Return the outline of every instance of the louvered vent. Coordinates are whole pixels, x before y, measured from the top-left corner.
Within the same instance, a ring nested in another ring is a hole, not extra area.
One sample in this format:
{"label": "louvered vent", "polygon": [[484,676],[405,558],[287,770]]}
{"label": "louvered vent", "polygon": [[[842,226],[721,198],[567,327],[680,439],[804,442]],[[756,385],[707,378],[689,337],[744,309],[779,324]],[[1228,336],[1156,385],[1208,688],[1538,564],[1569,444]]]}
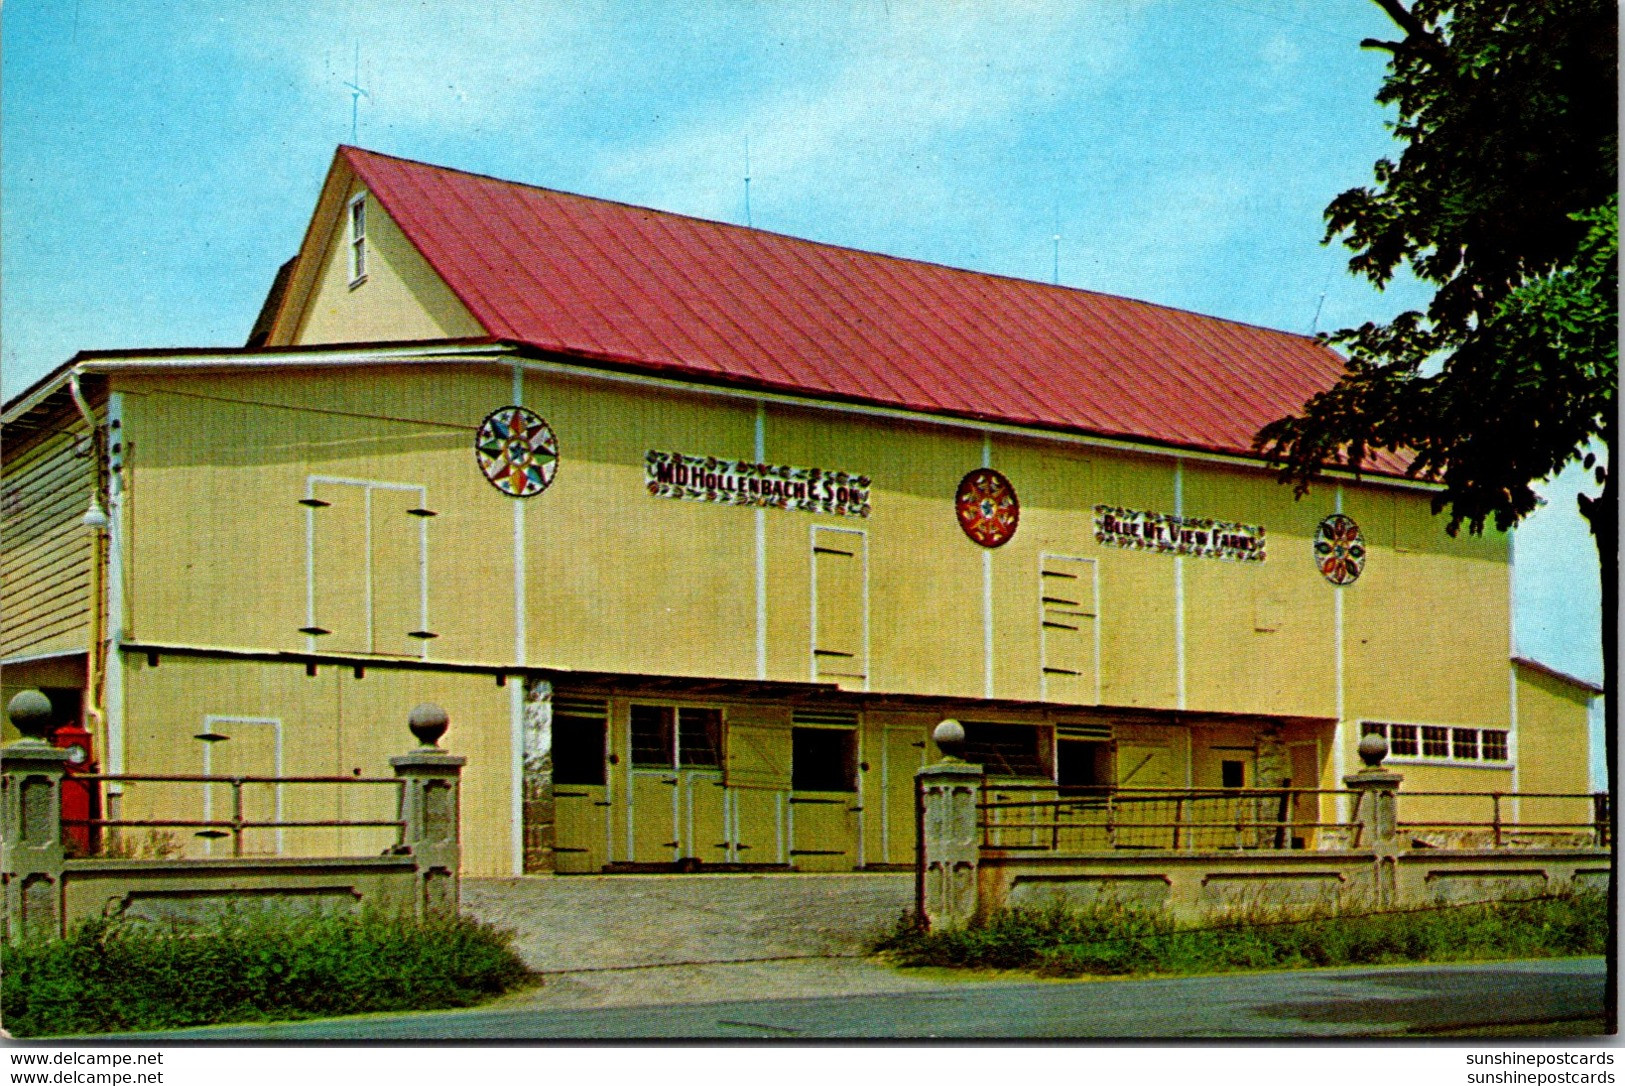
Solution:
{"label": "louvered vent", "polygon": [[606,701],[599,699],[559,696],[554,696],[552,703],[553,712],[557,715],[567,715],[585,717],[608,717],[608,706]]}
{"label": "louvered vent", "polygon": [[1110,724],[1058,723],[1056,727],[1057,738],[1062,739],[1101,741],[1110,741],[1113,737],[1113,730]]}
{"label": "louvered vent", "polygon": [[848,727],[856,727],[858,723],[858,715],[854,712],[848,712],[813,710],[796,710],[793,714],[793,723],[800,725],[814,725]]}

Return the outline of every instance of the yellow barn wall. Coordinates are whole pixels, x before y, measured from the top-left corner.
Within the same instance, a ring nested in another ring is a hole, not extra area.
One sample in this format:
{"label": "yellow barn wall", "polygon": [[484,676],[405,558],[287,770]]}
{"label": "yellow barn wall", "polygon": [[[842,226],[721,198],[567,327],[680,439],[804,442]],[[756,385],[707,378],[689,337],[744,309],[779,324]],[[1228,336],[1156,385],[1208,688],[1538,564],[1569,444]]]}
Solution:
{"label": "yellow barn wall", "polygon": [[1336,713],[1334,590],[1319,574],[1311,557],[1314,530],[1325,513],[1319,492],[1299,502],[1264,473],[1186,461],[1183,471],[1184,515],[1266,527],[1266,557],[1262,563],[1186,557],[1183,561],[1186,631],[1187,707],[1194,710],[1235,711],[1331,717]]}
{"label": "yellow barn wall", "polygon": [[[470,445],[481,418],[513,396],[507,366],[426,365],[129,379],[131,637],[138,641],[305,650],[305,478],[314,474],[425,485],[429,507],[431,659],[513,663],[513,503],[478,475]],[[1022,526],[1008,545],[986,552],[960,533],[951,504],[959,478],[982,462],[982,438],[960,430],[773,405],[763,411],[767,461],[861,472],[874,479],[871,517],[847,518],[765,509],[767,678],[804,682],[810,677],[811,531],[817,525],[863,531],[868,565],[870,690],[975,697],[984,695],[983,561],[992,569],[994,697],[1040,698],[1039,556],[1062,554],[1098,562],[1101,704],[1176,708],[1175,559],[1094,542],[1095,505],[1173,512],[1173,460],[997,434],[990,457],[1022,496]],[[1427,515],[1428,494],[1345,484],[1345,508],[1365,527],[1370,554],[1361,580],[1340,590],[1320,579],[1310,554],[1314,525],[1333,508],[1329,489],[1297,502],[1265,472],[1184,461],[1185,514],[1265,525],[1270,557],[1261,564],[1183,557],[1186,705],[1190,710],[1329,717],[1335,714],[1335,598],[1343,594],[1346,718],[1507,727],[1508,566],[1501,536],[1448,538]],[[726,458],[752,456],[757,409],[750,402],[531,370],[524,380],[524,402],[554,425],[563,455],[553,486],[520,504],[525,544],[527,664],[589,670],[756,678],[755,509],[651,497],[644,487],[644,455],[651,447]]]}
{"label": "yellow barn wall", "polygon": [[[1521,792],[1574,794],[1590,792],[1590,737],[1589,704],[1593,694],[1581,686],[1514,664],[1517,684],[1517,758],[1519,766],[1518,786]],[[1524,800],[1521,816],[1532,821],[1574,821],[1590,817],[1587,802],[1574,800]]]}
{"label": "yellow barn wall", "polygon": [[[1440,821],[1482,822],[1487,825],[1493,821],[1494,806],[1490,793],[1512,793],[1514,777],[1510,766],[1430,765],[1402,760],[1388,760],[1383,768],[1400,774],[1403,780],[1399,788],[1398,818],[1401,823]],[[1514,820],[1515,808],[1511,800],[1501,802],[1501,818],[1509,823]],[[1448,832],[1447,828],[1435,828],[1432,832],[1441,833]],[[1446,796],[1425,793],[1452,793]]]}
{"label": "yellow barn wall", "polygon": [[980,441],[973,436],[774,407],[767,409],[764,430],[767,459],[771,462],[868,474],[873,481],[870,518],[847,518],[768,509],[765,517],[769,592],[768,645],[770,677],[801,681],[811,678],[811,553],[813,525],[863,531],[867,541],[869,600],[869,689],[979,697],[983,690],[981,551],[961,534],[951,516],[951,496],[964,472],[980,464]]}
{"label": "yellow barn wall", "polygon": [[295,344],[340,343],[478,337],[486,332],[404,236],[376,199],[368,195],[366,211],[366,274],[362,282],[351,286],[347,221],[349,200],[363,190],[352,177],[338,215],[319,249],[320,270],[300,314],[290,323],[293,331],[287,341]]}
{"label": "yellow barn wall", "polygon": [[[410,751],[417,743],[405,727],[408,713],[417,704],[430,700],[448,710],[451,725],[440,746],[469,759],[462,778],[461,811],[464,874],[501,875],[511,874],[509,719],[509,693],[488,676],[370,668],[359,679],[349,667],[321,667],[312,678],[301,664],[162,656],[154,668],[143,654],[126,654],[124,707],[128,774],[201,774],[203,742],[196,739],[209,716],[267,718],[282,722],[283,775],[393,777],[388,757]],[[392,785],[288,785],[284,785],[285,819],[395,818]],[[201,817],[201,785],[133,783],[127,785],[119,815],[125,819]],[[394,840],[387,830],[286,829],[283,846],[290,855],[377,851]],[[187,829],[165,831],[191,855],[203,855],[203,842]],[[213,818],[230,817],[229,791],[216,785]],[[214,843],[213,855],[230,855],[230,841]],[[138,845],[146,839],[142,831],[127,831]]]}
{"label": "yellow barn wall", "polygon": [[[93,536],[80,522],[90,500],[93,483],[92,461],[82,453],[88,428],[77,411],[58,412],[43,422],[48,429],[37,434],[8,435],[4,451],[4,469],[0,479],[0,628],[0,657],[25,657],[85,648],[89,633]],[[106,407],[94,407],[99,422]]]}
{"label": "yellow barn wall", "polygon": [[[1100,561],[1100,602],[1102,638],[1101,669],[1102,702],[1111,705],[1171,708],[1178,707],[1176,622],[1174,618],[1175,564],[1170,557],[1108,545],[1086,545],[1080,554]],[[1087,523],[1086,541],[1093,541],[1093,505],[1099,504],[1136,510],[1173,513],[1175,492],[1175,464],[1169,459],[1103,451],[1092,460],[1097,496],[1082,503],[1080,518]]]}
{"label": "yellow barn wall", "polygon": [[491,368],[421,366],[340,373],[322,370],[236,375],[229,384],[205,375],[133,381],[126,400],[127,429],[134,437],[127,461],[130,484],[126,490],[129,638],[137,642],[306,650],[306,508],[300,505],[310,475],[422,485],[435,516],[428,519],[429,607],[432,658],[471,661],[511,660],[513,640],[511,500],[488,485],[473,466],[472,434],[487,411],[507,401],[509,379]]}
{"label": "yellow barn wall", "polygon": [[524,503],[529,662],[576,669],[754,678],[754,517],[749,509],[650,497],[645,486],[645,455],[650,448],[735,458],[751,456],[754,416],[751,406],[655,392],[633,386],[610,388],[574,379],[527,376],[524,403],[547,419],[560,438],[561,463],[550,489]]}
{"label": "yellow barn wall", "polygon": [[[1444,532],[1445,519],[1432,517],[1427,493],[1344,486],[1344,510],[1361,525],[1370,551],[1360,580],[1343,589],[1346,719],[1501,728],[1511,726],[1510,694],[1506,668],[1510,642],[1510,577],[1506,535],[1489,530],[1477,537],[1464,530],[1453,539]],[[1354,753],[1359,728],[1345,729],[1345,760],[1351,770],[1360,764]]]}

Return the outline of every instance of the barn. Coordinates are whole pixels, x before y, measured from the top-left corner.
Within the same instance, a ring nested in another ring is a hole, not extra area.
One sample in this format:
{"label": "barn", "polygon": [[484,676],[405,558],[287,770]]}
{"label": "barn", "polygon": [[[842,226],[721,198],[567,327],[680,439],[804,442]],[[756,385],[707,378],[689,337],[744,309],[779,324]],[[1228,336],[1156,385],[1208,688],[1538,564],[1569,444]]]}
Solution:
{"label": "barn", "polygon": [[[449,710],[448,747],[468,757],[462,808],[465,873],[885,869],[913,860],[915,771],[934,756],[932,726],[955,718],[992,779],[1055,787],[1336,787],[1363,733],[1382,731],[1410,789],[1450,792],[1586,792],[1589,685],[1514,655],[1509,535],[1446,535],[1423,485],[1390,456],[1292,497],[1252,451],[1253,433],[1336,380],[1343,361],[1310,338],[1107,295],[937,266],[545,189],[339,147],[297,256],[281,268],[246,347],[83,352],[5,405],[0,637],[4,692],[39,686],[86,731],[107,773],[381,776],[402,744],[405,712],[428,700]],[[357,816],[348,792],[261,786],[245,802],[291,820]],[[128,785],[104,797],[118,818],[207,816],[211,795]],[[367,847],[366,828],[253,831],[250,853]],[[172,847],[203,856],[215,842],[181,833]]]}

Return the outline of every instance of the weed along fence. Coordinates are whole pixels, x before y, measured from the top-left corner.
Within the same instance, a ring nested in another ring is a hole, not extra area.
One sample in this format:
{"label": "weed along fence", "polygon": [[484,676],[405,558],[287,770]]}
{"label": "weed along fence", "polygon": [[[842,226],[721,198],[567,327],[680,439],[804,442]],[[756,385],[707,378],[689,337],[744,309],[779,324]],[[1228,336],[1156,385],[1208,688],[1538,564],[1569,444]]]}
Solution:
{"label": "weed along fence", "polygon": [[1171,911],[1185,920],[1237,908],[1395,908],[1537,896],[1569,888],[1605,887],[1610,876],[1611,815],[1606,794],[1401,792],[1402,776],[1382,767],[1388,745],[1381,735],[1366,735],[1358,748],[1365,768],[1344,778],[1344,789],[1184,789],[1105,787],[1070,789],[995,781],[959,758],[964,732],[956,722],[944,721],[933,736],[946,757],[917,776],[916,914],[930,927],[955,927],[1002,907],[1107,902]]}
{"label": "weed along fence", "polygon": [[[23,738],[0,749],[0,880],[4,886],[3,932],[7,939],[59,937],[76,922],[90,916],[124,916],[186,922],[233,903],[272,904],[300,909],[371,908],[420,915],[456,912],[458,904],[460,772],[465,760],[437,747],[449,723],[445,712],[432,704],[414,708],[407,724],[420,746],[390,760],[395,776],[385,778],[107,774],[67,774],[70,753],[47,742],[53,723],[49,699],[35,690],[14,696],[7,713]],[[100,816],[102,793],[118,787],[125,805],[140,792],[141,817]],[[352,818],[285,817],[290,812],[333,808],[357,812]],[[204,856],[182,856],[176,833],[203,842]],[[82,790],[66,807],[63,793]],[[317,792],[316,801],[301,798],[297,792]]]}

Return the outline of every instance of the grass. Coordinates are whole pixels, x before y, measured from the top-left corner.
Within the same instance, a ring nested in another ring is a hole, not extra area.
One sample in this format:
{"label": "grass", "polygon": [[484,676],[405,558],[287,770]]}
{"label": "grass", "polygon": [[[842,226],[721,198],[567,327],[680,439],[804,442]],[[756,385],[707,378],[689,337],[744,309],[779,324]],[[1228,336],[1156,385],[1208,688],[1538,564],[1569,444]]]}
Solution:
{"label": "grass", "polygon": [[983,918],[961,930],[919,932],[907,916],[873,948],[900,965],[1026,971],[1045,976],[1184,974],[1376,964],[1580,956],[1604,953],[1609,925],[1606,896],[1599,892],[1578,892],[1537,899],[1386,912],[1245,909],[1211,917],[1198,927],[1179,927],[1166,913],[1106,902],[1083,908],[1011,908]]}
{"label": "grass", "polygon": [[467,918],[416,920],[377,915],[292,915],[267,910],[223,913],[207,925],[181,928],[97,918],[80,923],[65,939],[0,946],[0,1010],[6,1028],[19,1037],[168,1029],[223,1023],[297,1019],[386,1011],[463,1007],[490,998],[531,979],[506,933]]}

